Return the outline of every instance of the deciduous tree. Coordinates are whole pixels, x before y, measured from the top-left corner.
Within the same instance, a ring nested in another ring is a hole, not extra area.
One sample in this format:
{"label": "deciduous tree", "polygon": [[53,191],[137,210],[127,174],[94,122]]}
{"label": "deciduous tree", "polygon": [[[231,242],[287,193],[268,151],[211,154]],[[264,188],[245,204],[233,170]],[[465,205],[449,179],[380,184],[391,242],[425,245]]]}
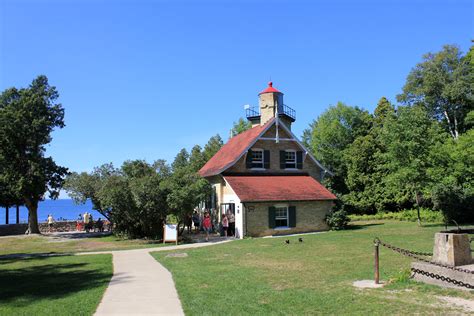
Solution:
{"label": "deciduous tree", "polygon": [[67,173],[67,169],[56,164],[52,158],[45,156],[45,145],[49,144],[52,140],[51,134],[55,129],[64,127],[64,110],[61,104],[57,102],[59,95],[55,87],[49,85],[47,76],[39,76],[26,88],[19,89],[13,88],[5,90],[0,97],[0,173],[1,181],[7,184],[13,195],[21,197],[28,210],[28,233],[39,233],[37,214],[38,202],[44,198],[47,191],[51,198],[57,198]]}
{"label": "deciduous tree", "polygon": [[446,129],[454,139],[458,138],[460,133],[464,132],[467,128],[464,124],[464,120],[467,114],[474,109],[474,99],[472,79],[472,67],[468,58],[463,58],[462,54],[457,46],[449,45],[445,45],[440,52],[424,54],[422,62],[412,69],[407,78],[406,84],[403,88],[403,93],[397,96],[398,101],[410,105],[422,105],[433,118],[444,122]]}

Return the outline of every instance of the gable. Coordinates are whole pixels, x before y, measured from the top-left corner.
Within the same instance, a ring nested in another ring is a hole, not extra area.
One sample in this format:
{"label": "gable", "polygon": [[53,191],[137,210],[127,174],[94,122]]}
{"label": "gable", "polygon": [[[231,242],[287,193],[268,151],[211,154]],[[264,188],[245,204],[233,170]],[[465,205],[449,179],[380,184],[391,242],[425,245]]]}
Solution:
{"label": "gable", "polygon": [[203,177],[213,176],[222,172],[231,166],[242,157],[261,135],[267,131],[270,126],[274,123],[273,119],[262,126],[256,126],[242,133],[231,138],[208,162],[199,170],[199,174]]}
{"label": "gable", "polygon": [[[274,124],[260,137],[265,138],[275,138],[276,136],[276,125]],[[280,126],[278,129],[278,134],[279,138],[293,138],[287,131]],[[282,123],[278,124],[281,125],[281,124]]]}
{"label": "gable", "polygon": [[[198,173],[203,177],[208,177],[219,174],[227,170],[231,172],[240,172],[245,171],[245,155],[250,148],[266,148],[265,142],[275,142],[276,128],[274,118],[262,126],[256,126],[232,138],[204,165]],[[283,143],[292,143],[287,149],[297,149],[302,150],[305,154],[305,159],[309,164],[307,172],[308,172],[317,179],[321,179],[321,170],[331,175],[333,174],[321,165],[288,128],[285,124],[280,121],[278,131],[279,138],[281,141],[279,146],[283,146]]]}

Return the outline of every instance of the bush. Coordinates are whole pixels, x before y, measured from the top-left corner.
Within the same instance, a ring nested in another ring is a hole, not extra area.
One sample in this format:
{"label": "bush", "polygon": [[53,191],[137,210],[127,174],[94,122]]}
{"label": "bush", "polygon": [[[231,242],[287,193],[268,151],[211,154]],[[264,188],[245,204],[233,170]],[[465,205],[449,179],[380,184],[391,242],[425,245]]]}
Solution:
{"label": "bush", "polygon": [[443,213],[446,220],[448,222],[456,221],[458,223],[465,223],[474,222],[474,194],[471,192],[458,186],[452,185],[446,185],[440,184],[433,189],[432,198],[435,209],[439,210]]}
{"label": "bush", "polygon": [[[417,209],[412,209],[410,210],[405,210],[398,212],[391,212],[383,213],[383,212],[372,215],[350,215],[350,219],[354,221],[358,221],[359,220],[363,221],[378,220],[393,220],[417,222]],[[424,208],[420,208],[420,216],[423,222],[440,223],[444,223],[444,217],[443,213]]]}
{"label": "bush", "polygon": [[350,219],[346,212],[343,210],[335,210],[333,209],[326,217],[326,221],[330,228],[334,230],[340,230],[345,229],[350,221]]}

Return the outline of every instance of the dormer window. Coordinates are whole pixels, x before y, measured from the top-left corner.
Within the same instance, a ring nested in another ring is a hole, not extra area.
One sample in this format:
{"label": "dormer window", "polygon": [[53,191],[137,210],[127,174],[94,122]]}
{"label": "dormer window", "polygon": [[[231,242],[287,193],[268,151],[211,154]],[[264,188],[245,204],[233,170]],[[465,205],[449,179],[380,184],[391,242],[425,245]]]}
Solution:
{"label": "dormer window", "polygon": [[287,149],[289,150],[284,150],[280,151],[280,169],[295,170],[299,169],[303,169],[303,153],[304,152],[291,149]]}
{"label": "dormer window", "polygon": [[269,169],[270,167],[270,152],[269,150],[257,149],[253,148],[255,149],[250,149],[247,154],[246,163],[247,169],[262,170]]}
{"label": "dormer window", "polygon": [[251,154],[252,168],[264,168],[264,153],[263,149],[255,149],[251,151]]}
{"label": "dormer window", "polygon": [[296,151],[294,150],[286,150],[285,153],[285,169],[296,169],[297,165],[296,156]]}

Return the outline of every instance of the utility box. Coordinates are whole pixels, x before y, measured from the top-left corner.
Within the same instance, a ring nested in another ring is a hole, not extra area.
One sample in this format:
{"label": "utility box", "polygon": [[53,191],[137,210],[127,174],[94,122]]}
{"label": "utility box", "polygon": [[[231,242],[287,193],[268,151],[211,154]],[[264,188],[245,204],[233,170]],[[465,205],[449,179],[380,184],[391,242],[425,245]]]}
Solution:
{"label": "utility box", "polygon": [[454,266],[468,265],[472,263],[472,257],[470,248],[469,235],[461,233],[450,233],[442,232],[435,234],[435,239],[433,253],[433,261],[439,263]]}

